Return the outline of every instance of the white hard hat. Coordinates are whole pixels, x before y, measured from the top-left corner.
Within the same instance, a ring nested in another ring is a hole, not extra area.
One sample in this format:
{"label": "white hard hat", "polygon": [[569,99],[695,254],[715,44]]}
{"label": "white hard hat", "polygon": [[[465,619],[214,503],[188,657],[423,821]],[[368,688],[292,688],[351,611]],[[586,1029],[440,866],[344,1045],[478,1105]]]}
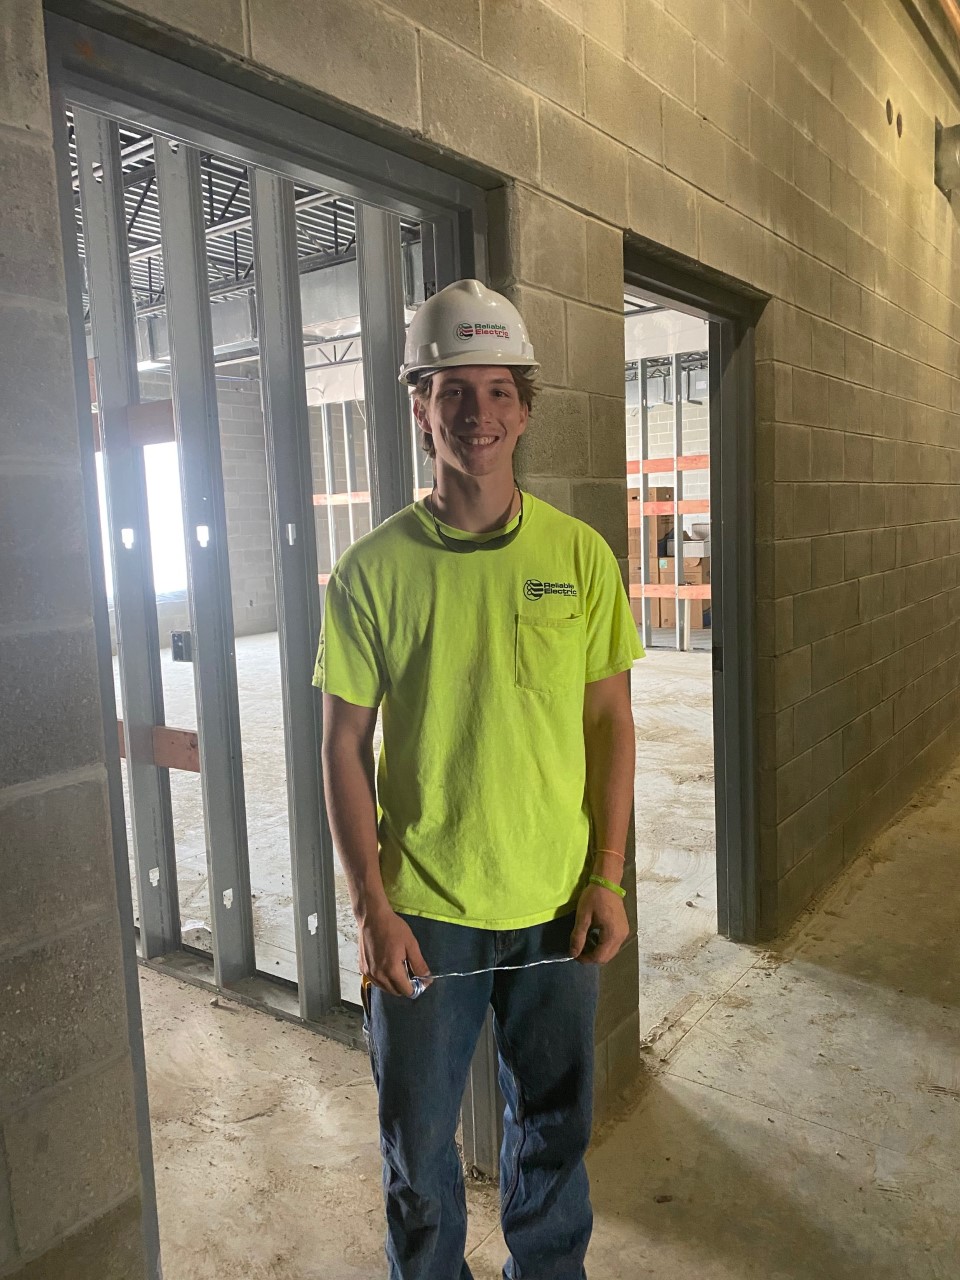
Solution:
{"label": "white hard hat", "polygon": [[412,385],[424,374],[443,368],[472,365],[500,365],[521,368],[532,375],[539,369],[524,321],[518,311],[508,299],[473,278],[454,282],[424,302],[417,311],[408,329],[400,381]]}

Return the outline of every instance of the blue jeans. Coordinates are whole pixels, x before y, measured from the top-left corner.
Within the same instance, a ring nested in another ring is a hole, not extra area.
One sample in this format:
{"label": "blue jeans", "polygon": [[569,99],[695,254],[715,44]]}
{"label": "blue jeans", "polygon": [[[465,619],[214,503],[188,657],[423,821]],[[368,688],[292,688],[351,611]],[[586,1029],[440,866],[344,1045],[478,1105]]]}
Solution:
{"label": "blue jeans", "polygon": [[[510,1255],[503,1272],[505,1280],[585,1280],[584,1259],[593,1224],[584,1158],[591,1131],[595,1018],[599,980],[598,967],[573,962],[437,980],[415,1001],[371,989],[365,1027],[378,1096],[390,1280],[473,1280],[464,1256],[467,1221],[463,1173],[454,1135],[470,1064],[490,1005],[499,1055],[499,1082],[506,1102],[500,1167],[501,1225]],[[432,972],[463,971],[566,955],[575,917],[569,915],[540,926],[499,932],[405,916]]]}

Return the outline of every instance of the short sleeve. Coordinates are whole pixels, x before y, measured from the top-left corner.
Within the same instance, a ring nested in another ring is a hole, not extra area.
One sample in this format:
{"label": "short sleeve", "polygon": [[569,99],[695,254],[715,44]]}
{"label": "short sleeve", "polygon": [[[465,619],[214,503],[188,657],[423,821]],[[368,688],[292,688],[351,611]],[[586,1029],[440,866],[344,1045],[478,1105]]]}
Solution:
{"label": "short sleeve", "polygon": [[313,680],[315,686],[352,704],[371,708],[378,707],[384,695],[386,682],[381,643],[375,623],[353,598],[335,571],[330,578],[325,595],[323,622]]}
{"label": "short sleeve", "polygon": [[591,683],[630,669],[634,661],[643,657],[644,653],[616,559],[604,542],[600,547],[586,603],[587,641],[586,670],[586,683]]}

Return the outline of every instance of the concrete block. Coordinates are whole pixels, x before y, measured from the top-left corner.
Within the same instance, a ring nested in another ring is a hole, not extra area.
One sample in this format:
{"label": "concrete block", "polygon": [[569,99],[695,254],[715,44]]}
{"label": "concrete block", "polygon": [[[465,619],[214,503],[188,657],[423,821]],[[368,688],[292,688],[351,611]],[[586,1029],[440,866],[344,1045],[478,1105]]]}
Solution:
{"label": "concrete block", "polygon": [[630,154],[628,177],[629,203],[629,226],[636,234],[656,244],[671,248],[691,258],[696,258],[698,253],[698,238],[696,190],[691,184],[636,154]]}
{"label": "concrete block", "polygon": [[616,957],[602,968],[596,1027],[596,1042],[604,1042],[619,1027],[637,1013],[639,1004],[639,983],[638,944],[635,936],[628,939]]}
{"label": "concrete block", "polygon": [[[114,901],[106,897],[102,919],[51,941],[0,959],[0,992],[4,1013],[0,1035],[0,1113],[21,1105],[26,1099],[123,1050],[126,1043],[126,1014],[121,967],[121,953]],[[68,915],[61,923],[67,928],[72,918]]]}
{"label": "concrete block", "polygon": [[701,261],[725,273],[752,284],[757,284],[759,259],[756,224],[731,207],[709,196],[697,193],[699,227],[699,257]]}
{"label": "concrete block", "polygon": [[610,309],[618,314],[622,323],[624,288],[624,267],[623,234],[621,229],[590,220],[586,225],[588,299],[592,304]]}
{"label": "concrete block", "polygon": [[639,1008],[635,1008],[630,1015],[613,1030],[607,1039],[607,1092],[608,1104],[612,1103],[635,1083],[640,1070],[640,1034]]}
{"label": "concrete block", "polygon": [[584,21],[584,10],[585,0],[544,0],[550,7],[560,13],[570,21],[582,29]]}
{"label": "concrete block", "polygon": [[672,98],[665,97],[663,101],[664,165],[671,171],[718,200],[726,200],[727,186],[726,158],[727,145],[721,133],[712,125]]}
{"label": "concrete block", "polygon": [[481,52],[481,0],[390,0],[391,7],[405,15],[418,26],[445,37],[479,56]]}
{"label": "concrete block", "polygon": [[774,543],[775,570],[775,593],[777,597],[792,596],[811,589],[812,560],[810,539],[796,539]]}
{"label": "concrete block", "polygon": [[17,1260],[18,1248],[14,1224],[9,1184],[5,1161],[0,1163],[0,1268],[7,1269]]}
{"label": "concrete block", "polygon": [[590,480],[573,480],[570,487],[571,493],[570,513],[600,532],[618,558],[624,558],[628,555],[626,525],[626,493],[625,482]]}
{"label": "concrete block", "polygon": [[[696,111],[745,148],[749,144],[750,112],[748,87],[731,68],[698,42],[696,50]],[[722,14],[723,9],[700,5],[702,13],[712,12]],[[741,67],[745,65],[738,61],[731,65]]]}
{"label": "concrete block", "polygon": [[827,209],[830,205],[830,161],[826,154],[817,147],[816,143],[799,133],[794,133],[794,154],[793,159],[794,179],[799,187],[818,205]]}
{"label": "concrete block", "polygon": [[830,268],[807,253],[797,252],[795,304],[803,308],[813,316],[830,316],[830,290],[832,273]]}
{"label": "concrete block", "polygon": [[[355,0],[347,6],[332,0],[313,0],[308,7],[302,0],[248,0],[251,58],[275,73],[298,82],[348,106],[408,129],[419,129],[421,123],[418,84],[417,34],[413,26],[371,0]],[[464,91],[464,99],[473,106],[468,86],[457,84],[458,72],[454,64],[454,53],[466,61],[476,62],[430,36],[431,50],[444,49],[448,55],[445,83]],[[424,128],[433,137],[426,120],[427,88],[438,89],[428,72],[427,39],[424,35],[423,83],[424,87]],[[495,112],[483,116],[488,124]]]}
{"label": "concrete block", "polygon": [[589,399],[590,411],[590,475],[597,477],[620,479],[626,475],[626,459],[625,404],[623,398],[591,395]]}
{"label": "concrete block", "polygon": [[627,218],[627,149],[592,126],[549,103],[541,103],[539,108],[542,181],[546,190],[612,224],[624,226]]}
{"label": "concrete block", "polygon": [[483,32],[483,54],[485,61],[526,87],[578,114],[583,114],[584,92],[583,37],[576,28],[537,0],[515,0],[506,6],[499,0],[482,0]]}
{"label": "concrete block", "polygon": [[52,622],[60,618],[78,619],[89,616],[91,590],[87,556],[86,527],[79,473],[47,476],[26,473],[0,475],[0,509],[4,511],[6,535],[0,544],[0,579],[5,585],[0,597],[0,625]]}
{"label": "concrete block", "polygon": [[816,426],[826,426],[829,422],[829,380],[823,375],[803,369],[794,369],[792,382],[793,398],[793,415],[796,422]]}
{"label": "concrete block", "polygon": [[809,697],[811,690],[811,650],[808,645],[791,652],[779,655],[774,661],[774,672],[775,710],[779,712]]}
{"label": "concrete block", "polygon": [[572,508],[571,481],[565,478],[528,475],[518,467],[517,474],[518,479],[523,485],[524,489],[563,512],[570,513]]}
{"label": "concrete block", "polygon": [[795,128],[789,121],[756,94],[750,93],[750,149],[755,158],[791,185],[794,181],[793,161]]}
{"label": "concrete block", "polygon": [[830,525],[831,532],[845,532],[857,528],[859,520],[859,497],[858,486],[854,484],[839,483],[829,485]]}
{"label": "concrete block", "polygon": [[3,229],[3,243],[0,252],[0,292],[62,304],[64,300],[64,286],[57,192],[51,139],[8,131],[0,139],[0,163],[4,176],[0,189],[0,225]]}
{"label": "concrete block", "polygon": [[542,476],[577,476],[587,473],[589,458],[589,398],[585,393],[545,388],[537,400],[536,411],[519,443],[516,456],[518,467],[524,474]]}
{"label": "concrete block", "polygon": [[0,123],[49,135],[52,130],[47,80],[42,7],[35,4],[25,4],[20,0],[0,0],[0,30],[3,34],[0,43]]}
{"label": "concrete block", "polygon": [[814,536],[830,532],[829,509],[829,489],[827,485],[819,483],[794,485],[793,519],[794,535],[799,537]]}
{"label": "concrete block", "polygon": [[9,1168],[15,1226],[23,1253],[38,1252],[97,1212],[100,1206],[113,1205],[138,1193],[140,1181],[131,1074],[127,1059],[84,1077],[47,1095],[34,1107],[23,1109],[5,1119],[2,1127]]}
{"label": "concrete block", "polygon": [[816,537],[812,539],[812,565],[811,584],[812,588],[827,586],[842,582],[844,578],[844,534],[836,534]]}
{"label": "concrete block", "polygon": [[586,299],[588,292],[588,275],[586,245],[587,219],[579,212],[555,200],[523,187],[518,186],[510,220],[510,239],[516,247],[513,257],[511,274],[519,281],[549,289],[565,296]]}
{"label": "concrete block", "polygon": [[665,91],[683,102],[693,103],[695,94],[695,46],[693,34],[670,14],[656,4],[656,0],[632,0],[627,6],[626,21],[626,51],[628,60]]}
{"label": "concrete block", "polygon": [[811,479],[811,429],[807,426],[784,423],[779,423],[775,429],[775,479],[781,481],[799,481]]}
{"label": "concrete block", "polygon": [[507,290],[507,295],[521,313],[526,323],[537,357],[541,364],[540,378],[546,385],[561,386],[567,385],[566,330],[566,317],[564,300],[556,295],[524,286],[513,286]]}
{"label": "concrete block", "polygon": [[623,57],[625,53],[625,10],[631,7],[633,0],[584,0],[583,9],[583,27],[586,34],[610,49],[619,57]]}
{"label": "concrete block", "polygon": [[[422,104],[424,134],[431,140],[503,173],[531,181],[539,175],[539,155],[537,133],[537,98],[508,78],[482,65],[469,55],[424,32],[421,38]],[[484,110],[478,110],[477,103],[484,103]]]}
{"label": "concrete block", "polygon": [[857,582],[843,583],[813,590],[796,598],[794,604],[795,641],[799,644],[809,643],[853,626],[859,622],[859,592]]}
{"label": "concrete block", "polygon": [[856,677],[854,676],[825,687],[795,708],[794,721],[795,750],[803,752],[839,731],[857,715],[857,700]]}
{"label": "concrete block", "polygon": [[846,333],[844,343],[845,377],[850,381],[867,386],[873,386],[874,343],[854,333]]}
{"label": "concrete block", "polygon": [[808,752],[780,766],[776,772],[776,817],[778,825],[808,802],[812,798],[811,787],[812,753]]}
{"label": "concrete block", "polygon": [[761,97],[770,101],[775,92],[774,48],[767,36],[761,31],[752,17],[737,4],[723,6],[723,46],[722,55],[728,66],[749,68],[750,87]]}
{"label": "concrete block", "polygon": [[624,326],[622,313],[617,313],[568,301],[566,305],[567,323],[567,364],[570,385],[575,388],[614,397],[624,395]]}
{"label": "concrete block", "polygon": [[[90,781],[17,798],[0,805],[0,866],[4,867],[4,891],[0,898],[0,950],[16,948],[72,924],[115,913],[116,903],[106,795],[103,782]],[[28,846],[38,851],[29,858],[21,855]]]}
{"label": "concrete block", "polygon": [[89,1224],[46,1252],[17,1272],[17,1280],[128,1280],[145,1275],[146,1262],[143,1251],[140,1195],[134,1195],[102,1217]]}
{"label": "concrete block", "polygon": [[586,115],[591,122],[632,149],[659,161],[662,156],[661,89],[627,62],[602,45],[588,39],[585,48],[586,98]]}
{"label": "concrete block", "polygon": [[9,730],[0,740],[0,788],[103,760],[102,726],[93,627],[10,636],[4,641],[4,660],[0,667],[0,705],[4,706]]}
{"label": "concrete block", "polygon": [[868,437],[847,433],[844,437],[844,479],[852,481],[873,481],[874,441]]}
{"label": "concrete block", "polygon": [[[831,428],[811,428],[811,479],[815,481],[835,481],[843,478],[843,451],[844,437],[843,431]],[[830,384],[831,396],[835,386],[846,386],[833,380]]]}
{"label": "concrete block", "polygon": [[843,341],[843,334],[839,327],[814,315],[811,319],[812,349],[812,364],[816,371],[836,377],[842,377],[844,372]]}
{"label": "concrete block", "polygon": [[815,642],[811,647],[811,691],[815,693],[843,679],[847,672],[845,667],[846,653],[845,633],[838,633]]}
{"label": "concrete block", "polygon": [[69,333],[65,311],[45,306],[37,307],[27,301],[2,299],[0,306],[0,457],[11,460],[32,461],[48,459],[62,466],[78,458],[76,421]]}
{"label": "concrete block", "polygon": [[248,54],[244,35],[243,0],[207,0],[202,4],[196,4],[194,0],[120,0],[121,5],[140,16],[193,36],[204,42],[243,56]]}

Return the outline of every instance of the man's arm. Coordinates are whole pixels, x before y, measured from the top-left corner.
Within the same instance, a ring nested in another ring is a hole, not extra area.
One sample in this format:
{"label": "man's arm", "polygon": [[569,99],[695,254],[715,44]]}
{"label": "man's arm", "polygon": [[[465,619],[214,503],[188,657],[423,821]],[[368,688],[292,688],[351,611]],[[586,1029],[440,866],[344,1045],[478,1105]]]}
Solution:
{"label": "man's arm", "polygon": [[411,930],[390,907],[380,873],[374,770],[373,741],[377,709],[358,706],[326,692],[323,696],[324,724],[322,758],[326,807],[332,833],[346,875],[353,909],[359,928],[359,957],[361,970],[379,987],[394,994],[410,996],[412,988],[406,970],[405,961],[418,976],[427,976],[428,970]]}
{"label": "man's arm", "polygon": [[[586,795],[593,827],[595,849],[591,850],[592,872],[619,885],[625,864],[619,857],[594,851],[611,850],[616,854],[624,854],[633,798],[635,763],[635,733],[627,672],[585,685],[583,720],[586,761]],[[629,924],[622,898],[602,886],[588,885],[579,901],[575,928],[571,940],[571,953],[587,962],[605,963],[614,957],[629,934]],[[582,954],[588,931],[595,926],[600,929],[600,942],[589,954]]]}

